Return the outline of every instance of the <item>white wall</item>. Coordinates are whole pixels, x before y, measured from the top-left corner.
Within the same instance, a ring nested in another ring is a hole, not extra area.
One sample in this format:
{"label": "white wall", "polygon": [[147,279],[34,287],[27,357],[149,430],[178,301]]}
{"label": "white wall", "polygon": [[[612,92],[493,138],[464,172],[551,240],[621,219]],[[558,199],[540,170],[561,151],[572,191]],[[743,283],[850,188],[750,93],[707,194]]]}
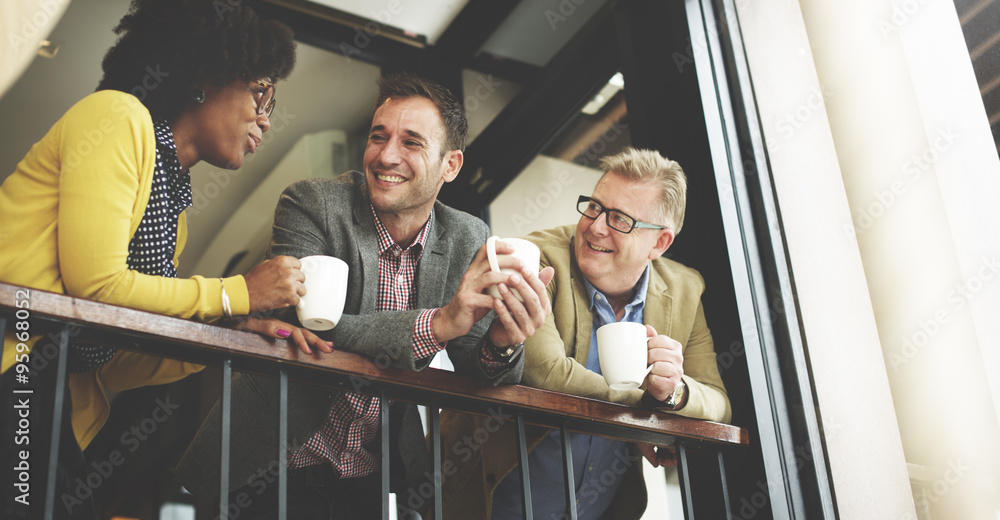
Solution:
{"label": "white wall", "polygon": [[70,0],[0,0],[0,29],[4,37],[0,42],[0,97],[17,80],[37,55],[40,43],[48,37],[67,9]]}
{"label": "white wall", "polygon": [[[856,242],[842,230],[853,225],[836,146],[825,107],[826,95],[817,75],[811,42],[799,3],[793,0],[767,2],[736,2],[770,164],[793,276],[807,356],[822,425],[829,470],[839,518],[915,519],[899,430],[894,420],[894,410],[862,259]],[[782,486],[781,482],[769,482],[768,486]]]}
{"label": "white wall", "polygon": [[1000,166],[953,2],[946,0],[848,0],[840,2],[782,0],[768,3],[736,2],[794,277],[838,513],[841,518],[916,518],[906,465],[922,473],[935,518],[996,519],[998,414],[1000,311],[1000,236],[995,229],[1000,215],[993,200],[1000,191]]}
{"label": "white wall", "polygon": [[539,155],[528,166],[495,200],[490,206],[491,226],[494,234],[503,237],[520,237],[537,230],[577,223],[580,215],[576,210],[576,202],[579,195],[591,195],[601,175],[601,171],[547,156]]}

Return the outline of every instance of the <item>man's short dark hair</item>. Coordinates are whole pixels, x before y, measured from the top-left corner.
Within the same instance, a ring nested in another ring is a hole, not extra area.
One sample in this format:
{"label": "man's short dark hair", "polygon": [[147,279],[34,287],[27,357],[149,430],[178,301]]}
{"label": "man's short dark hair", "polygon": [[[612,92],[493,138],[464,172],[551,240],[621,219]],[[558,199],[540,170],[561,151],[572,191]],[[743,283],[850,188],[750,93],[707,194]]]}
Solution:
{"label": "man's short dark hair", "polygon": [[446,152],[452,150],[464,151],[466,144],[468,129],[468,124],[463,106],[447,88],[411,73],[396,73],[382,76],[377,80],[379,94],[373,112],[379,108],[388,98],[407,98],[416,96],[423,97],[431,101],[438,109],[446,134],[446,146],[442,151],[442,155]]}

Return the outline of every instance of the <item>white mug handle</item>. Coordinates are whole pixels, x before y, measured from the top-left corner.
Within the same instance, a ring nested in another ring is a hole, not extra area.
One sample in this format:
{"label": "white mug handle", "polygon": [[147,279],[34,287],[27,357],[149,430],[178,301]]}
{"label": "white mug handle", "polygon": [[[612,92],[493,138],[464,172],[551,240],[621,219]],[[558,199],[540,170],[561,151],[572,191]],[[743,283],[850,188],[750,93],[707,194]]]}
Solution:
{"label": "white mug handle", "polygon": [[643,375],[640,381],[645,380],[646,377],[648,376],[652,369],[654,365],[652,364],[648,366]]}
{"label": "white mug handle", "polygon": [[486,243],[487,255],[491,270],[495,272],[500,272],[500,268],[496,257],[495,244],[499,237],[494,235],[489,237]]}
{"label": "white mug handle", "polygon": [[[315,261],[311,259],[306,259],[306,261],[302,263],[300,269],[307,278],[308,276],[307,271],[313,269],[315,266]],[[296,310],[304,310],[304,301],[300,296],[300,301],[296,305]],[[302,283],[306,283],[304,279]]]}

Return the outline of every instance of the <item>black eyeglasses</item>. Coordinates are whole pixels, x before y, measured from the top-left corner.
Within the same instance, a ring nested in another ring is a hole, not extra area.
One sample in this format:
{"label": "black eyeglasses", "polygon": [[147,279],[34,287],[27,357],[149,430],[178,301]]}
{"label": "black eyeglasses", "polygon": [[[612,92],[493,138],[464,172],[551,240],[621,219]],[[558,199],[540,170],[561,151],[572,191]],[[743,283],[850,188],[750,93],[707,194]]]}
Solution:
{"label": "black eyeglasses", "polygon": [[607,209],[598,202],[587,196],[579,196],[577,207],[578,212],[590,219],[597,219],[603,213],[605,213],[607,223],[610,228],[622,233],[629,234],[634,228],[657,229],[667,229],[667,227],[640,221],[616,209]]}
{"label": "black eyeglasses", "polygon": [[253,93],[257,104],[257,114],[270,116],[274,109],[276,104],[275,92],[276,90],[275,85],[261,80],[255,80],[250,83],[256,84],[252,86]]}

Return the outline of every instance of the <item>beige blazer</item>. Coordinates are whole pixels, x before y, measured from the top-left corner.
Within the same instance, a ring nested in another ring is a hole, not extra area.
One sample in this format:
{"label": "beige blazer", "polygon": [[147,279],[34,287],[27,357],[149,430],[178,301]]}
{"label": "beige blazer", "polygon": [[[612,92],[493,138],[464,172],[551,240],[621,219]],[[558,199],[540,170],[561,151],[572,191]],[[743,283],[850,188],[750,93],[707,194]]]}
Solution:
{"label": "beige blazer", "polygon": [[[573,225],[532,233],[527,237],[541,248],[541,266],[555,267],[555,277],[547,289],[554,310],[542,328],[526,341],[523,385],[638,407],[644,390],[616,391],[609,387],[602,376],[585,368],[590,345],[592,318],[581,274],[572,253]],[[730,403],[718,370],[713,343],[701,303],[704,281],[698,272],[666,258],[650,262],[650,277],[644,310],[644,322],[682,344],[684,359],[684,379],[690,391],[688,402],[678,415],[724,422],[731,419]],[[442,412],[444,464],[444,516],[451,519],[490,518],[494,490],[498,483],[517,466],[514,419],[501,410],[490,417],[473,416],[449,411]],[[633,454],[611,508],[615,519],[639,518],[645,509],[646,495],[640,461]],[[527,432],[529,451],[534,449],[551,429],[528,427]],[[563,493],[563,489],[552,489],[556,493]]]}

